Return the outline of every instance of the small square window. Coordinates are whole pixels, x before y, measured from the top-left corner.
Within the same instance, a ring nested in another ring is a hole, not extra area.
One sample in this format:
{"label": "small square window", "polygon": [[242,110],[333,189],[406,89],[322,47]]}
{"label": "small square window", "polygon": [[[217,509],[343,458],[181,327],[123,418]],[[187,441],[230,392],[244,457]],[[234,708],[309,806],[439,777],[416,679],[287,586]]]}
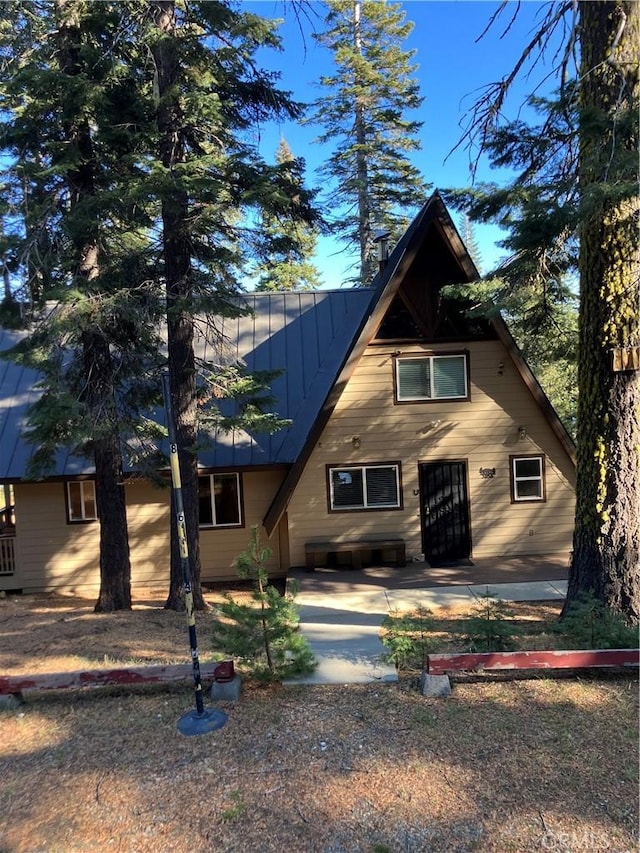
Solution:
{"label": "small square window", "polygon": [[93,521],[97,519],[97,509],[95,491],[95,485],[93,481],[88,480],[84,481],[71,481],[66,484],[66,494],[67,516],[70,523]]}
{"label": "small square window", "polygon": [[340,468],[328,468],[329,494],[329,506],[332,511],[400,508],[399,464],[388,464],[361,466],[352,466]]}
{"label": "small square window", "polygon": [[511,471],[512,501],[517,502],[546,501],[544,456],[528,456],[526,457],[511,457]]}
{"label": "small square window", "polygon": [[400,402],[431,400],[451,400],[468,398],[467,359],[465,354],[450,354],[452,355],[424,356],[396,359],[396,398]]}
{"label": "small square window", "polygon": [[229,527],[242,525],[240,477],[238,473],[215,474],[199,477],[199,523],[201,527]]}

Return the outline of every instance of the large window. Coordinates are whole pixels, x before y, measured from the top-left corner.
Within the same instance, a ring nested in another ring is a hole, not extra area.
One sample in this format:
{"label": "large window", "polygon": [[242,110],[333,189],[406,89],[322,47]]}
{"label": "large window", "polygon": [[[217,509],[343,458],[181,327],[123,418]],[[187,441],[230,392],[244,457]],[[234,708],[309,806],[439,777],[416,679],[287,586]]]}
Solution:
{"label": "large window", "polygon": [[467,358],[465,353],[455,354],[409,357],[400,357],[396,359],[396,397],[399,402],[410,401],[460,399],[468,399]]}
{"label": "large window", "polygon": [[229,527],[242,525],[240,477],[238,473],[225,473],[223,474],[215,474],[199,477],[199,523],[201,527]]}
{"label": "large window", "polygon": [[87,480],[81,481],[71,481],[66,483],[66,488],[65,492],[66,496],[67,516],[69,522],[74,523],[92,521],[97,520],[97,512],[95,490],[95,485],[93,481]]}
{"label": "large window", "polygon": [[545,488],[545,469],[543,456],[525,456],[519,457],[511,456],[511,476],[512,498],[513,502],[545,501],[546,497]]}
{"label": "large window", "polygon": [[400,490],[400,467],[398,463],[381,464],[361,466],[327,467],[329,497],[329,506],[332,511],[384,509],[401,507]]}

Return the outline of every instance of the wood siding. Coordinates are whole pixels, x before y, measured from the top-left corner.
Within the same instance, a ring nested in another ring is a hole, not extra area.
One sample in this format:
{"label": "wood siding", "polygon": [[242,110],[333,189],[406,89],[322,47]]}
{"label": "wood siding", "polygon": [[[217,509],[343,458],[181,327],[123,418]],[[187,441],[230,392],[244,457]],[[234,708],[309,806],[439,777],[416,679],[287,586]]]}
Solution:
{"label": "wood siding", "polygon": [[[62,483],[20,483],[15,486],[16,520],[15,550],[17,570],[13,577],[0,577],[0,589],[20,589],[25,592],[60,591],[84,595],[96,595],[99,588],[99,523],[68,524],[65,510],[64,487]],[[126,487],[128,524],[132,570],[132,587],[168,586],[169,571],[168,562],[169,543],[168,526],[170,493],[168,489],[156,488],[144,480],[130,481]],[[202,582],[235,579],[234,559],[248,544],[251,526],[260,523],[283,477],[283,471],[243,473],[245,527],[201,531]],[[273,575],[281,574],[279,533],[277,529],[270,540],[263,534],[263,542],[274,552],[267,566]]]}
{"label": "wood siding", "polygon": [[[304,565],[304,542],[319,538],[398,537],[406,541],[408,558],[422,554],[421,499],[419,492],[419,463],[464,461],[467,467],[472,558],[560,553],[570,551],[573,524],[575,472],[571,460],[514,365],[505,346],[500,341],[482,341],[465,344],[470,360],[470,400],[394,404],[393,355],[461,351],[460,345],[428,347],[373,343],[366,349],[324,429],[281,520],[268,541],[263,531],[263,542],[271,548],[270,573],[283,574],[289,566]],[[15,488],[17,573],[12,577],[0,577],[0,589],[21,589],[27,592],[58,590],[92,595],[98,591],[99,528],[97,523],[70,525],[66,519],[63,483],[18,483]],[[168,584],[168,532],[169,492],[137,479],[126,486],[133,587]],[[206,583],[236,579],[233,561],[248,544],[251,525],[260,523],[285,475],[283,470],[243,473],[244,527],[201,531],[202,580]],[[328,512],[326,465],[363,465],[391,461],[401,464],[402,510]],[[546,502],[511,502],[510,456],[545,455]],[[496,471],[490,480],[479,473],[485,467]],[[355,449],[352,437],[359,436],[360,447]],[[519,428],[524,426],[525,438],[520,438]]]}
{"label": "wood siding", "polygon": [[[245,549],[249,543],[252,526],[261,522],[284,476],[284,471],[267,471],[242,474],[245,526],[240,528],[200,530],[200,539],[202,574],[202,582],[237,579],[234,562],[239,553]],[[261,527],[261,543],[273,552],[267,566],[269,573],[273,575],[284,574],[287,567],[280,569],[280,551],[278,527],[269,540]]]}
{"label": "wood siding", "polygon": [[[460,345],[431,347],[374,344],[368,347],[340,399],[311,456],[288,507],[291,564],[304,565],[304,542],[319,537],[352,539],[364,534],[405,538],[408,558],[422,553],[418,463],[433,461],[463,460],[467,463],[473,557],[509,556],[563,552],[570,549],[573,524],[575,472],[572,463],[516,369],[504,345],[498,341],[479,341],[463,345],[470,355],[470,401],[437,401],[394,404],[393,355],[460,352]],[[390,511],[327,512],[325,465],[368,464],[389,460],[400,461],[402,467],[403,509]],[[545,454],[546,501],[512,504],[510,485],[510,455]],[[480,468],[496,469],[492,479],[480,476]],[[355,450],[352,437],[359,436],[361,446]],[[520,426],[527,432],[524,440],[519,437]]]}
{"label": "wood siding", "polygon": [[19,588],[26,592],[35,592],[55,589],[73,594],[89,587],[97,589],[99,574],[97,558],[99,543],[99,530],[96,522],[73,524],[67,523],[64,483],[19,483],[14,485],[16,524],[16,535],[15,542],[17,571],[13,579],[3,578],[3,589]]}

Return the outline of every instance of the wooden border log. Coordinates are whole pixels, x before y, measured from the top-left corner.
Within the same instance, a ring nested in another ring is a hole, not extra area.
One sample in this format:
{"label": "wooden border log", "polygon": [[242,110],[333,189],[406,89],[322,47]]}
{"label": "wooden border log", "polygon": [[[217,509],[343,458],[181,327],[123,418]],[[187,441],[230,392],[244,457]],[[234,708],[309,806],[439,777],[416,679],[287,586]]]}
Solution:
{"label": "wooden border log", "polygon": [[[0,676],[0,695],[18,695],[27,690],[61,690],[112,685],[135,685],[161,683],[184,680],[192,675],[192,666],[180,664],[124,667],[115,668],[28,675]],[[213,678],[214,672],[220,661],[199,665],[202,677]]]}
{"label": "wooden border log", "polygon": [[453,672],[471,672],[501,670],[554,669],[573,669],[611,667],[640,667],[640,649],[606,649],[604,650],[576,650],[500,652],[454,654],[432,654],[427,656],[426,673],[434,675],[441,675]]}

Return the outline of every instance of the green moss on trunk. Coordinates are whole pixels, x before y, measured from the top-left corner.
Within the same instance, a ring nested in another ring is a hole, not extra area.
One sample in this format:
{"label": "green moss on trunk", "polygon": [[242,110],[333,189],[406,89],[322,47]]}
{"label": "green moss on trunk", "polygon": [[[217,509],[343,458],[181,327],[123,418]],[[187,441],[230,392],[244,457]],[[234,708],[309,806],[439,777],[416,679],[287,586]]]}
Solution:
{"label": "green moss on trunk", "polygon": [[637,236],[639,204],[636,171],[638,132],[638,75],[637,46],[640,34],[640,6],[634,2],[580,2],[580,19],[582,54],[580,153],[581,214],[580,243],[580,328],[577,501],[573,559],[570,574],[567,607],[582,592],[592,590],[609,607],[638,623],[640,610],[640,373],[612,371],[612,347],[638,345],[640,309]]}

